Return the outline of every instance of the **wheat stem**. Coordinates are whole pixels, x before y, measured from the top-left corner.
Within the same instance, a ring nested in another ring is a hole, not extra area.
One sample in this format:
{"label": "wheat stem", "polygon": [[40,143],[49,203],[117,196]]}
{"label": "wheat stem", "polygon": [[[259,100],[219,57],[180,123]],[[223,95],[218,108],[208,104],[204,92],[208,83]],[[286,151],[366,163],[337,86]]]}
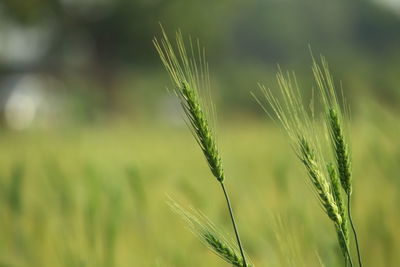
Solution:
{"label": "wheat stem", "polygon": [[356,245],[358,261],[359,265],[359,267],[362,267],[362,263],[361,256],[358,239],[357,233],[351,216],[351,197],[350,195],[346,195],[348,196],[348,203],[347,201],[348,207],[348,216],[352,230],[353,232]]}
{"label": "wheat stem", "polygon": [[227,204],[230,216],[234,230],[237,241],[239,248],[243,261],[243,266],[246,267],[247,267],[247,265],[244,252],[240,238],[240,237],[236,223],[231,205],[229,197],[227,191],[223,182],[220,182]]}

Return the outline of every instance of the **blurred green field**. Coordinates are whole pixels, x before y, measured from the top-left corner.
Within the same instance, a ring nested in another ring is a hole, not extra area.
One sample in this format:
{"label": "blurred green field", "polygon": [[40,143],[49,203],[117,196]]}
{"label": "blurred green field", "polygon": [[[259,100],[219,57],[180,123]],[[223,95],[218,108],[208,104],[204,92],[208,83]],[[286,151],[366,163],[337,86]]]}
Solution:
{"label": "blurred green field", "polygon": [[[231,232],[226,207],[218,186],[212,178],[204,160],[189,131],[185,128],[159,123],[154,124],[124,121],[71,130],[33,130],[19,133],[2,131],[0,138],[0,267],[40,266],[226,266],[223,261],[206,249],[177,216],[171,212],[166,202],[169,196],[185,206],[192,206],[202,211],[226,232]],[[297,260],[296,266],[320,266],[319,259],[327,266],[342,265],[333,227],[317,204],[302,168],[294,156],[281,131],[268,121],[246,120],[227,120],[217,126],[220,145],[227,175],[227,182],[246,248],[255,266],[289,266],[287,258],[292,257]],[[400,116],[370,102],[362,106],[351,124],[354,165],[354,217],[358,226],[363,257],[367,266],[397,266],[400,259],[400,231],[398,225],[400,218],[400,179],[399,175],[400,143],[398,136],[400,129]]]}

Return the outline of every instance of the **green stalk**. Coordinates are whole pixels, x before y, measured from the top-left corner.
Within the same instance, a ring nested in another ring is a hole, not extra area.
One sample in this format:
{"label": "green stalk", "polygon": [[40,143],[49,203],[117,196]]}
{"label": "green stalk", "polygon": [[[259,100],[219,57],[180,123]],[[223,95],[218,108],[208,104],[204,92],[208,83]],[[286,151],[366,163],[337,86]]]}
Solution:
{"label": "green stalk", "polygon": [[359,265],[359,267],[362,267],[362,263],[361,256],[358,239],[357,233],[351,216],[351,202],[350,204],[351,197],[350,195],[346,195],[348,196],[348,216],[353,233],[356,245],[358,261]]}
{"label": "green stalk", "polygon": [[230,216],[234,230],[237,241],[239,248],[243,261],[243,266],[246,267],[248,266],[246,262],[245,256],[240,237],[236,223],[233,212],[228,194],[223,182],[220,182],[227,204]]}

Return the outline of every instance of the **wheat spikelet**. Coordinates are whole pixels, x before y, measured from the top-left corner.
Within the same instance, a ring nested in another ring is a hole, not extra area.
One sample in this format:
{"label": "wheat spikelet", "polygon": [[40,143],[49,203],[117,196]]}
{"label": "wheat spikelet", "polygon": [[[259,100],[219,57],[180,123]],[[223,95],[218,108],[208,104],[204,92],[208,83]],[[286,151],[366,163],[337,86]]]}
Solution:
{"label": "wheat spikelet", "polygon": [[339,209],[337,205],[334,197],[331,191],[331,187],[321,171],[317,162],[316,161],[316,157],[314,151],[311,149],[309,144],[305,138],[299,138],[299,144],[301,152],[300,159],[305,167],[317,193],[317,195],[326,213],[331,220],[336,224],[340,226],[342,223],[342,217],[339,212]]}
{"label": "wheat spikelet", "polygon": [[212,251],[218,256],[227,262],[234,266],[241,267],[250,267],[253,266],[249,264],[245,265],[239,251],[237,250],[236,246],[221,234],[221,231],[218,231],[214,224],[203,214],[198,211],[191,209],[190,211],[182,207],[177,203],[170,199],[168,203],[172,210],[182,218],[186,223],[189,228],[195,235],[199,237],[202,242]]}
{"label": "wheat spikelet", "polygon": [[[226,261],[234,266],[243,267],[245,267],[241,258],[232,248],[225,243],[223,242],[210,232],[205,232],[201,234],[205,241],[207,242],[208,246],[212,248],[212,249],[215,253]],[[252,266],[248,264],[247,266]]]}
{"label": "wheat spikelet", "polygon": [[341,184],[343,188],[347,195],[351,195],[352,191],[351,163],[350,159],[348,146],[345,140],[342,129],[339,119],[338,114],[336,110],[330,107],[329,112],[329,122],[331,134],[331,137],[333,144],[335,152],[338,169]]}
{"label": "wheat spikelet", "polygon": [[154,44],[158,53],[174,84],[175,88],[174,90],[179,98],[182,107],[188,120],[188,124],[206,159],[210,169],[215,178],[221,182],[224,180],[224,173],[221,159],[213,130],[210,126],[208,117],[212,116],[213,111],[213,107],[207,107],[205,103],[200,100],[199,93],[200,87],[209,96],[209,82],[208,67],[204,57],[204,51],[197,42],[196,49],[190,38],[190,54],[186,49],[181,32],[176,32],[176,41],[178,53],[177,55],[164,30],[163,31],[163,37],[160,42],[155,38]]}
{"label": "wheat spikelet", "polygon": [[[278,83],[282,97],[280,100],[274,96],[270,90],[261,85],[260,87],[263,93],[274,112],[275,116],[269,113],[272,118],[277,118],[283,127],[286,133],[290,137],[292,147],[296,154],[303,164],[306,170],[318,198],[328,217],[336,224],[341,224],[342,220],[339,211],[332,193],[331,187],[324,172],[324,168],[321,168],[323,160],[321,156],[316,153],[319,144],[310,115],[306,111],[303,105],[301,95],[294,75],[285,75],[280,71],[277,76]],[[268,111],[264,106],[264,110]]]}
{"label": "wheat spikelet", "polygon": [[[328,65],[324,57],[321,57],[321,67],[314,59],[312,68],[314,75],[314,77],[322,97],[324,109],[325,109],[326,122],[328,127],[336,161],[340,182],[347,195],[351,195],[352,191],[352,182],[350,152],[349,146],[345,139],[344,130],[343,117],[335,89],[333,78],[330,73]],[[346,108],[345,104],[342,105]]]}
{"label": "wheat spikelet", "polygon": [[342,195],[340,186],[340,182],[337,175],[333,164],[328,164],[327,167],[328,172],[330,179],[330,180],[332,187],[332,192],[333,194],[339,210],[339,214],[340,214],[342,218],[342,222],[341,226],[343,230],[346,239],[348,244],[348,231],[346,213],[346,209]]}
{"label": "wheat spikelet", "polygon": [[334,224],[338,239],[339,245],[346,261],[352,266],[348,243],[348,232],[346,222],[345,210],[343,204],[343,200],[340,194],[340,186],[338,181],[326,167],[324,154],[320,144],[320,133],[316,127],[314,111],[312,102],[310,106],[310,113],[304,107],[299,88],[294,75],[287,74],[285,77],[280,70],[277,76],[278,83],[282,97],[279,99],[274,96],[271,91],[263,86],[260,86],[265,97],[272,108],[274,115],[256,99],[260,103],[263,108],[273,119],[277,118],[291,141],[291,144],[297,156],[303,164],[314,189],[317,197],[325,213]]}
{"label": "wheat spikelet", "polygon": [[[327,63],[324,57],[321,56],[321,67],[313,58],[313,65],[312,69],[322,98],[325,111],[326,124],[327,124],[333,149],[341,185],[347,196],[347,214],[355,239],[359,266],[362,266],[361,254],[356,230],[351,215],[351,204],[352,184],[351,161],[349,145],[346,140],[345,133],[344,116],[341,110],[335,90],[334,82]],[[344,113],[348,113],[347,106],[343,102]],[[346,224],[342,227],[345,228]]]}
{"label": "wheat spikelet", "polygon": [[347,250],[349,246],[348,225],[347,224],[346,210],[342,196],[341,191],[339,178],[337,177],[334,166],[333,164],[328,164],[327,167],[332,187],[332,192],[335,198],[339,211],[340,216],[341,214],[342,221],[341,225],[337,227],[337,232],[339,244],[342,252],[347,261],[348,259]]}

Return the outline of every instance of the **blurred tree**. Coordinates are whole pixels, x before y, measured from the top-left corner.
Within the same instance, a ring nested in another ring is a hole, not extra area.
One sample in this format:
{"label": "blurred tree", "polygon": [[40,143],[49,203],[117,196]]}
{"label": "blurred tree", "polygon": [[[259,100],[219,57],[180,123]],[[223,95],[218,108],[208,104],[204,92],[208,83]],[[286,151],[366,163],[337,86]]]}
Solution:
{"label": "blurred tree", "polygon": [[[36,57],[34,62],[12,64],[0,59],[0,76],[20,71],[46,71],[61,78],[74,72],[93,85],[88,87],[101,89],[105,105],[112,110],[118,106],[119,75],[123,69],[133,71],[137,69],[161,69],[151,41],[160,31],[159,25],[160,21],[169,32],[179,28],[186,33],[199,38],[207,48],[208,57],[222,81],[229,81],[220,88],[231,101],[243,101],[239,90],[245,90],[254,85],[253,76],[229,75],[226,70],[230,69],[236,73],[250,73],[245,68],[274,71],[276,62],[298,71],[301,77],[308,69],[310,59],[307,49],[309,43],[315,52],[325,54],[333,67],[334,72],[356,90],[360,88],[372,90],[388,101],[395,99],[400,95],[397,85],[400,74],[395,72],[399,56],[397,51],[400,44],[400,17],[397,13],[374,2],[362,0],[348,1],[343,0],[331,1],[309,0],[304,1],[286,0],[212,1],[178,0],[37,0],[3,0],[0,4],[0,21],[3,28],[13,24],[23,28],[43,27],[46,33],[39,44],[46,49],[43,57]],[[246,84],[246,88],[237,87]]]}

